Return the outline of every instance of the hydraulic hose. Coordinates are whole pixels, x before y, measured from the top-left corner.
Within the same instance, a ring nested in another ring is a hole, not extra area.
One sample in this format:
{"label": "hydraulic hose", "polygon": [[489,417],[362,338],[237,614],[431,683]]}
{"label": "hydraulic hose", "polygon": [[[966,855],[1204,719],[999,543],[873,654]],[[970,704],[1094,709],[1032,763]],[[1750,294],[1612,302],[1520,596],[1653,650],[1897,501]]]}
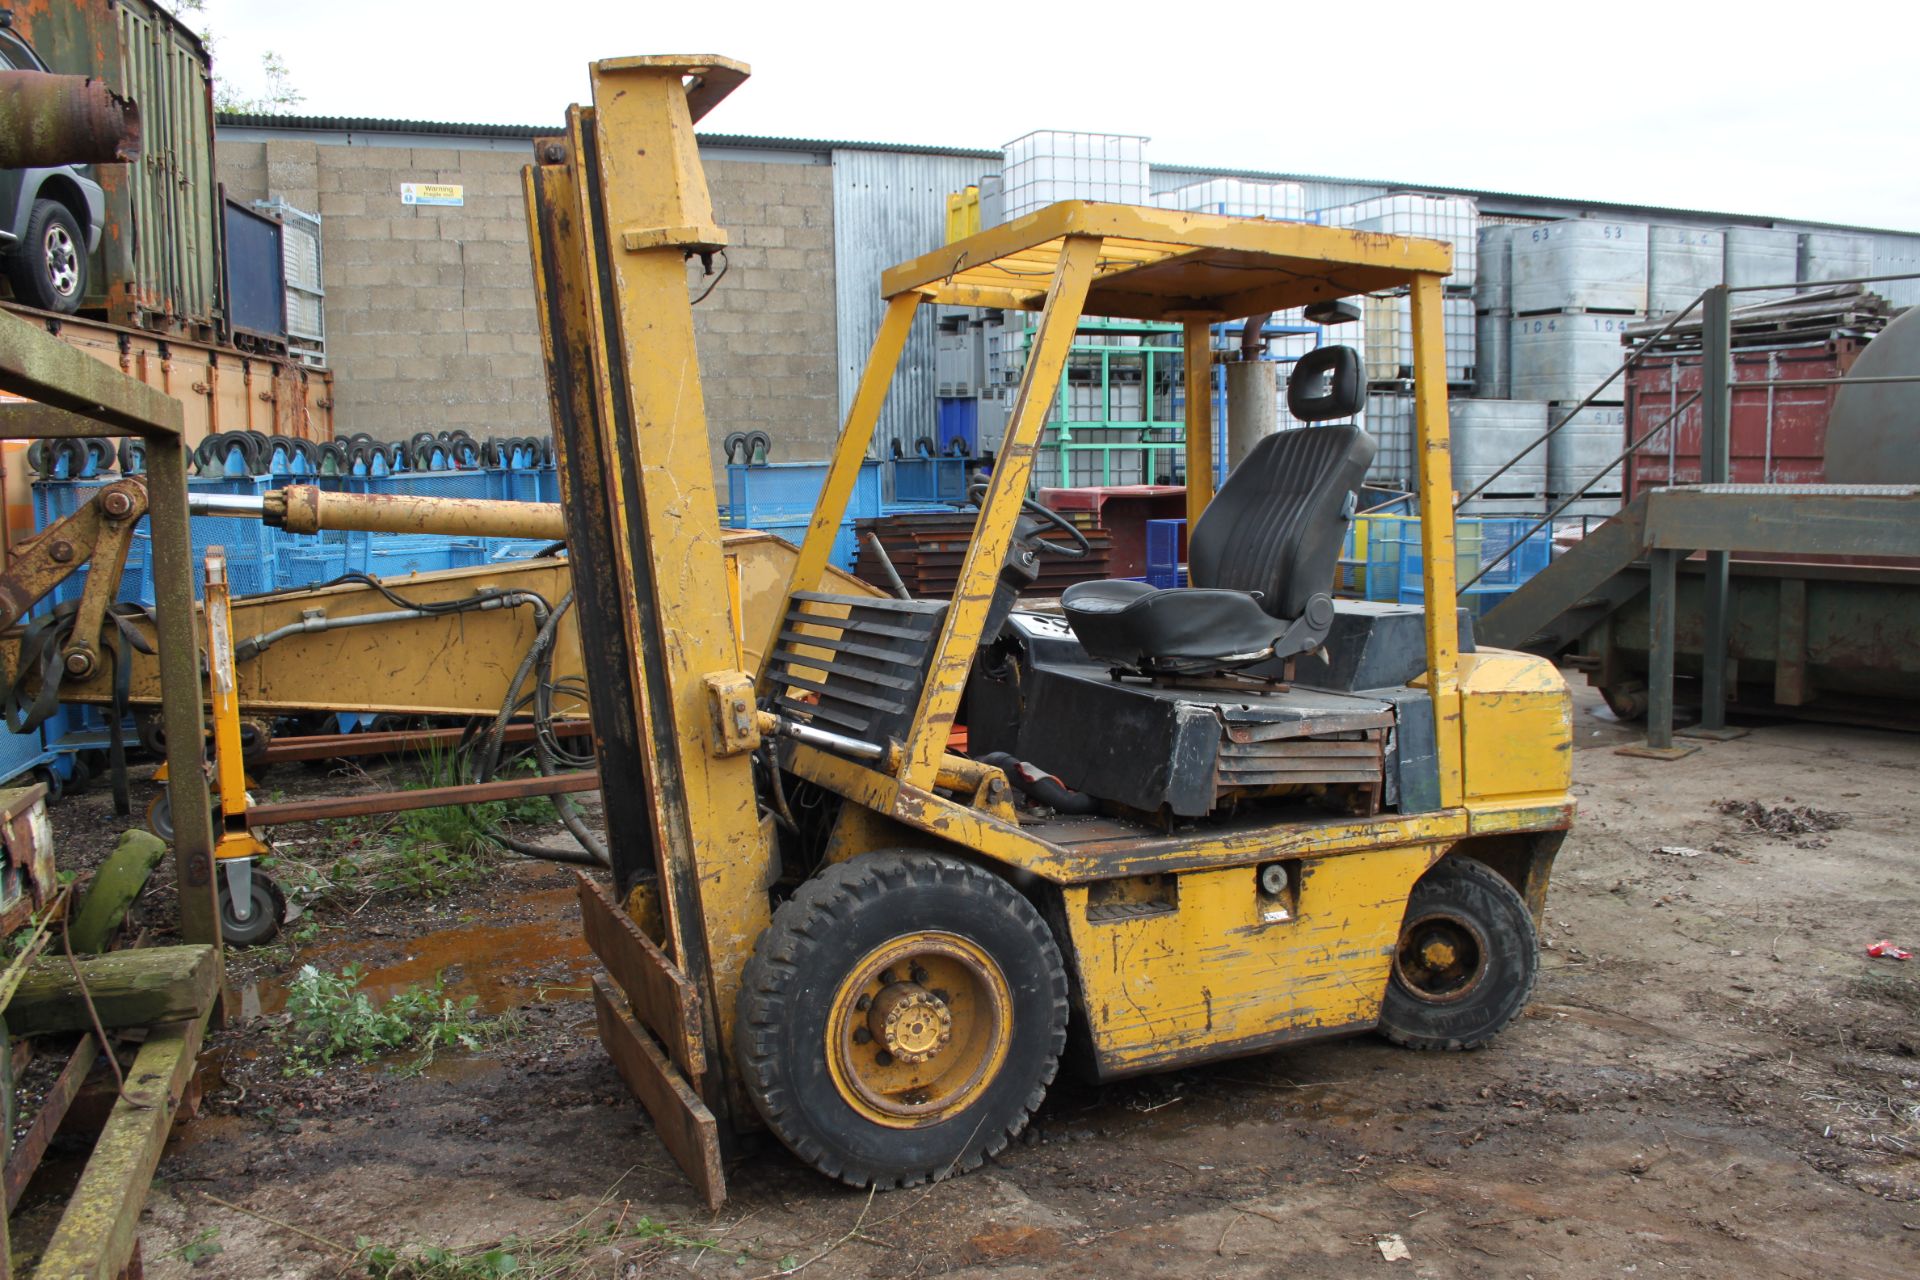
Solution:
{"label": "hydraulic hose", "polygon": [[1002,769],[1014,787],[1030,798],[1062,814],[1075,815],[1092,814],[1098,812],[1098,801],[1091,795],[1068,788],[1059,778],[1004,752],[993,752],[974,757],[977,762]]}
{"label": "hydraulic hose", "polygon": [[[582,759],[562,749],[553,730],[553,694],[558,687],[552,678],[552,659],[560,622],[574,602],[574,592],[570,590],[552,610],[542,617],[540,628],[510,683],[500,711],[472,745],[470,765],[474,781],[488,781],[499,766],[507,726],[531,701],[535,723],[534,757],[541,776],[552,776],[563,757],[569,765]],[[604,843],[593,833],[568,795],[551,796],[557,815],[585,852],[523,842],[498,830],[489,832],[491,838],[512,851],[531,858],[605,868],[612,864]],[[531,675],[535,685],[529,693],[521,693]],[[585,693],[568,682],[566,693]]]}

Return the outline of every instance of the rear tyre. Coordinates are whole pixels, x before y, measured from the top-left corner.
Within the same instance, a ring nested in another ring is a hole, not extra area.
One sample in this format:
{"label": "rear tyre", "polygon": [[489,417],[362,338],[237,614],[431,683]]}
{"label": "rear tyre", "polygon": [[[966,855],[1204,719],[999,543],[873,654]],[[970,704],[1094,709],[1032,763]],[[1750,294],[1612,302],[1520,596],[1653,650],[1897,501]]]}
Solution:
{"label": "rear tyre", "polygon": [[1067,984],[1059,949],[1035,907],[998,877],[951,856],[903,851],[866,854],[821,872],[778,909],[745,970],[737,1017],[736,1049],[748,1093],[773,1133],[812,1167],[854,1186],[903,1187],[974,1169],[1023,1129],[1056,1073],[1067,1024]]}
{"label": "rear tyre", "polygon": [[1608,707],[1621,722],[1629,722],[1644,719],[1648,711],[1649,693],[1647,683],[1637,679],[1628,679],[1615,684],[1601,687],[1601,694]]}
{"label": "rear tyre", "polygon": [[1538,941],[1533,919],[1521,897],[1506,880],[1478,860],[1456,856],[1445,858],[1426,873],[1411,892],[1378,1029],[1393,1043],[1420,1050],[1464,1050],[1484,1046],[1520,1013],[1531,996],[1538,976]]}
{"label": "rear tyre", "polygon": [[8,273],[17,297],[29,306],[65,314],[77,312],[86,293],[88,263],[85,236],[69,209],[53,199],[35,200],[24,237],[11,256]]}

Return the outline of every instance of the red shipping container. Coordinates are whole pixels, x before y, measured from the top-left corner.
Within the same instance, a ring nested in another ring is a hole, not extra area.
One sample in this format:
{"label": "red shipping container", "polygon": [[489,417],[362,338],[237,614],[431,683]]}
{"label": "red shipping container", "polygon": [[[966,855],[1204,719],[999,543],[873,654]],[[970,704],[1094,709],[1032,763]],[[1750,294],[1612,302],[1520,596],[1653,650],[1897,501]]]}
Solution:
{"label": "red shipping container", "polygon": [[[1866,344],[1856,338],[1835,338],[1825,342],[1768,348],[1738,348],[1734,351],[1735,385],[1731,404],[1730,480],[1737,483],[1813,484],[1825,482],[1826,428],[1836,389],[1828,387],[1768,387],[1774,381],[1844,376]],[[1628,371],[1626,395],[1628,442],[1661,425],[1675,407],[1701,388],[1701,352],[1650,355]],[[1666,428],[1655,433],[1630,459],[1625,478],[1626,501],[1645,489],[1700,482],[1701,405],[1695,403]]]}

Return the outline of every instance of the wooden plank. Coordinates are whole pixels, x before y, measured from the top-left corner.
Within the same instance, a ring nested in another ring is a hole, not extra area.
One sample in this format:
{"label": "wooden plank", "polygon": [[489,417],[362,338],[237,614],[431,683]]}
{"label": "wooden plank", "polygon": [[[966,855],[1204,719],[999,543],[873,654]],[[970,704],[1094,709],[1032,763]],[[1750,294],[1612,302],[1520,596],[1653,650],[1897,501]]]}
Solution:
{"label": "wooden plank", "polygon": [[619,986],[640,1021],[665,1044],[674,1063],[697,1090],[706,1071],[706,1055],[698,992],[689,979],[612,899],[605,888],[592,877],[576,871],[585,937]]}
{"label": "wooden plank", "polygon": [[127,1264],[134,1253],[137,1226],[155,1168],[194,1066],[205,1023],[205,1012],[189,1021],[154,1027],[135,1058],[126,1078],[126,1096],[116,1103],[34,1275],[52,1280],[112,1280]]}
{"label": "wooden plank", "polygon": [[[210,1008],[221,970],[215,948],[204,945],[144,948],[73,957],[103,1028],[146,1026],[195,1018]],[[92,1024],[82,992],[65,955],[39,957],[29,968],[3,1013],[10,1031],[16,1036],[90,1029]]]}
{"label": "wooden plank", "polygon": [[699,1191],[709,1211],[717,1211],[725,1199],[725,1180],[721,1163],[717,1124],[712,1114],[647,1033],[625,1012],[618,991],[603,977],[595,975],[593,981],[599,1037],[624,1081],[652,1118],[663,1143]]}
{"label": "wooden plank", "polygon": [[44,1096],[29,1128],[8,1156],[5,1167],[5,1209],[9,1214],[15,1208],[98,1056],[98,1041],[90,1034],[82,1036],[53,1085]]}

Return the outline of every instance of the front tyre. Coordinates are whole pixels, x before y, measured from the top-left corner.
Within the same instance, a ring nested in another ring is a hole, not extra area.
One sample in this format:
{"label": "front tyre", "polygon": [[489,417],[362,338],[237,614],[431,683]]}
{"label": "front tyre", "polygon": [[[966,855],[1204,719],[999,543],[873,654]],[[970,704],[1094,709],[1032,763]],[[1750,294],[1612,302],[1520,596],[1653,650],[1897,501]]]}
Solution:
{"label": "front tyre", "polygon": [[31,306],[68,315],[78,310],[86,293],[88,264],[85,237],[70,210],[54,199],[39,199],[34,202],[23,239],[15,249],[11,264],[11,280],[19,300]]}
{"label": "front tyre", "polygon": [[1383,1004],[1379,1029],[1393,1043],[1420,1050],[1461,1050],[1482,1047],[1519,1015],[1532,994],[1538,975],[1538,941],[1533,919],[1520,895],[1507,881],[1483,863],[1457,855],[1440,861],[1413,887]]}
{"label": "front tyre", "polygon": [[734,1045],[748,1093],[773,1133],[812,1167],[854,1186],[903,1187],[975,1168],[1022,1130],[1055,1075],[1067,1025],[1067,984],[1059,949],[1036,909],[1001,879],[960,859],[924,851],[871,853],[825,869],[778,909],[745,968]]}

